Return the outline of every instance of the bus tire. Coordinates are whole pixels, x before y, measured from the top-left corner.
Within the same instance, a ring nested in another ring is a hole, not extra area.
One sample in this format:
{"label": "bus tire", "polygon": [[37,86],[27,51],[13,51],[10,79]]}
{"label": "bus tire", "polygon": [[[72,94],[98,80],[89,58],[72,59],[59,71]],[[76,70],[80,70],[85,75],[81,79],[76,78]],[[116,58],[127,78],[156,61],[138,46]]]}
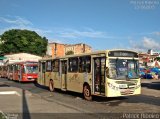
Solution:
{"label": "bus tire", "polygon": [[91,90],[89,85],[84,85],[83,90],[83,94],[85,99],[89,101],[93,100],[92,99]]}
{"label": "bus tire", "polygon": [[54,85],[53,80],[50,80],[49,85],[49,89],[52,93],[54,90]]}

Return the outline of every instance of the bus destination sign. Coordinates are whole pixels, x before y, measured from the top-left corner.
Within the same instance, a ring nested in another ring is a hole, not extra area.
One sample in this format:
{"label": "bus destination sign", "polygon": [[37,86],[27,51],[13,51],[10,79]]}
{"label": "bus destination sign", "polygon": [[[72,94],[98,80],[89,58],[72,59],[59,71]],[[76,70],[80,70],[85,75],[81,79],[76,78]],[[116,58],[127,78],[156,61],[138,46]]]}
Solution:
{"label": "bus destination sign", "polygon": [[113,57],[138,57],[138,53],[127,51],[110,51],[108,54],[108,56]]}

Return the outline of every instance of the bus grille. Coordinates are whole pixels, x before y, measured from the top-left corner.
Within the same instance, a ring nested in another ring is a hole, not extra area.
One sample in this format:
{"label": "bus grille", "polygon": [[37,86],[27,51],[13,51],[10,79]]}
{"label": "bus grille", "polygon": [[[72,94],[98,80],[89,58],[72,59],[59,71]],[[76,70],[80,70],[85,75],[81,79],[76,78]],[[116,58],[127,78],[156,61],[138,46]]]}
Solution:
{"label": "bus grille", "polygon": [[133,89],[137,86],[133,85],[135,86],[130,86],[126,88],[118,88],[121,89]]}
{"label": "bus grille", "polygon": [[134,92],[134,90],[126,89],[122,91],[120,91],[121,95],[127,95],[135,93]]}

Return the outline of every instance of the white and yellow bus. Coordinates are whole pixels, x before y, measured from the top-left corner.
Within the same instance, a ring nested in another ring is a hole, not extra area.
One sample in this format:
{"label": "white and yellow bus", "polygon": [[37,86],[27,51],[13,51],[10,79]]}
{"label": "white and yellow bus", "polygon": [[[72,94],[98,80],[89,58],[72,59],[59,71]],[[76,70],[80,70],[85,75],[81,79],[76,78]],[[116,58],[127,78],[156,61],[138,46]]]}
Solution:
{"label": "white and yellow bus", "polygon": [[40,85],[44,85],[49,87],[50,91],[54,91],[54,87],[60,89],[64,91],[72,91],[76,92],[83,93],[86,100],[91,100],[93,95],[108,97],[116,97],[121,96],[136,95],[141,93],[141,85],[139,75],[139,64],[138,53],[133,51],[125,50],[104,50],[106,51],[101,51],[76,55],[70,55],[63,57],[57,58],[43,59],[39,61],[39,73],[38,82]]}

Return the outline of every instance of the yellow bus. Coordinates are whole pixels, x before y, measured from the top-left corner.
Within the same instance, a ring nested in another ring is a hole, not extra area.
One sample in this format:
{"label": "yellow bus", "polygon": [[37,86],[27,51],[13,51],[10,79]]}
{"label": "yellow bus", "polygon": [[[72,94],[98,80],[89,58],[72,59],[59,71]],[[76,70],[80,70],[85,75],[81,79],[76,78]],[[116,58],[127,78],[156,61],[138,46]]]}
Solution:
{"label": "yellow bus", "polygon": [[98,96],[111,97],[125,96],[132,95],[136,95],[141,93],[141,85],[139,75],[139,64],[138,53],[133,51],[127,50],[107,50],[103,51],[100,51],[75,55],[69,55],[62,57],[43,59],[39,60],[39,69],[38,82],[40,85],[44,85],[49,87],[50,91],[54,91],[54,87],[60,89],[64,91],[71,91],[81,93],[83,93],[85,99],[88,100],[92,100],[92,96],[94,95]]}

